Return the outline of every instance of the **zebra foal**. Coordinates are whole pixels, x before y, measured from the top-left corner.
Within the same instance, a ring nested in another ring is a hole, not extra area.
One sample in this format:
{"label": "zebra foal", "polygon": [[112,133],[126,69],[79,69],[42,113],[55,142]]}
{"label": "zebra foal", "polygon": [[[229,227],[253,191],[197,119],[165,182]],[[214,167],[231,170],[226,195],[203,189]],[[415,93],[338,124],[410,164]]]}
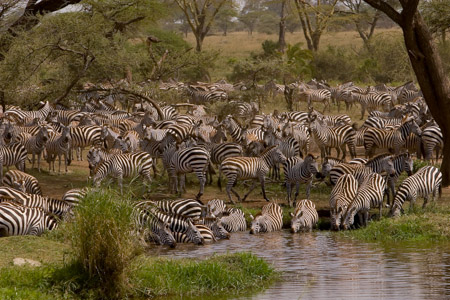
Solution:
{"label": "zebra foal", "polygon": [[300,231],[312,231],[313,227],[317,224],[319,217],[315,205],[312,201],[306,199],[298,202],[296,206],[295,212],[290,214],[292,218],[291,223],[291,232],[296,233]]}

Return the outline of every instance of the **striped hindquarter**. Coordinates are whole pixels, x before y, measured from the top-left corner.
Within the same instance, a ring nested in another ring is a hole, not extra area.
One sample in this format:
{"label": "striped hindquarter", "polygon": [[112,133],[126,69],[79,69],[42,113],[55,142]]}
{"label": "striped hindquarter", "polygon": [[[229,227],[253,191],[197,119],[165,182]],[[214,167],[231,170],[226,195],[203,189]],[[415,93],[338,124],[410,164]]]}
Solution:
{"label": "striped hindquarter", "polygon": [[348,205],[347,210],[344,215],[343,229],[348,229],[354,222],[354,216],[358,213],[361,219],[364,226],[367,226],[368,221],[369,217],[369,210],[372,208],[378,207],[379,211],[379,218],[381,218],[383,200],[386,184],[384,179],[380,174],[374,173],[366,177],[360,186],[355,197],[352,202]]}
{"label": "striped hindquarter", "polygon": [[247,230],[247,224],[244,213],[243,211],[237,208],[229,208],[221,218],[220,220],[224,228],[229,232],[234,232],[243,231]]}
{"label": "striped hindquarter", "polygon": [[433,166],[427,166],[420,169],[413,175],[406,178],[398,188],[390,214],[397,217],[400,213],[403,205],[405,201],[409,200],[412,207],[418,197],[424,197],[423,209],[426,205],[430,194],[432,195],[432,199],[434,200],[441,188],[442,178],[442,174],[439,169]]}
{"label": "striped hindquarter", "polygon": [[263,206],[262,209],[261,214],[255,216],[249,215],[252,220],[250,234],[270,232],[281,230],[283,222],[282,217],[283,219],[283,213],[281,208],[278,204],[274,203],[270,203]]}
{"label": "striped hindquarter", "polygon": [[314,203],[311,201],[306,199],[298,202],[294,213],[291,213],[292,220],[291,221],[291,232],[296,233],[300,231],[312,231],[313,228],[318,222],[319,217]]}
{"label": "striped hindquarter", "polygon": [[346,211],[348,206],[355,197],[358,189],[358,182],[352,174],[345,174],[339,178],[336,184],[333,188],[331,192],[329,202],[330,206],[330,210],[331,228],[334,230],[339,230],[344,212]]}
{"label": "striped hindquarter", "polygon": [[22,181],[24,185],[26,194],[27,193],[41,195],[42,195],[42,191],[38,181],[34,176],[30,175],[19,170],[10,170],[4,175],[3,182],[4,184],[8,186],[13,187],[18,183]]}

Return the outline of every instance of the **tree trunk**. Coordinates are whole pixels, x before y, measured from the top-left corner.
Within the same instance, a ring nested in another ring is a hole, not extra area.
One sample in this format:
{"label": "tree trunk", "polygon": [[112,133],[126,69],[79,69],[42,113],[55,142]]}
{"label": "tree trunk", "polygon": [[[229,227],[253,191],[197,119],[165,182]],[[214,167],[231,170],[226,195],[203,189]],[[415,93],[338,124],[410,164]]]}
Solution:
{"label": "tree trunk", "polygon": [[450,185],[450,120],[448,117],[450,114],[450,84],[449,79],[445,76],[440,57],[434,44],[432,36],[419,13],[415,13],[413,23],[409,26],[404,26],[403,28],[405,43],[411,63],[422,91],[425,99],[432,114],[442,131],[444,139],[444,159],[441,166],[441,170],[443,174],[443,185],[446,186]]}
{"label": "tree trunk", "polygon": [[316,30],[312,35],[312,50],[315,52],[317,52],[319,48],[319,45],[321,36],[321,32]]}
{"label": "tree trunk", "polygon": [[285,9],[286,1],[282,1],[281,6],[280,16],[279,31],[279,42],[278,40],[279,47],[279,51],[283,54],[286,46],[285,36],[286,30],[285,18],[286,20],[285,13]]}
{"label": "tree trunk", "polygon": [[196,43],[196,50],[197,52],[201,52],[202,50],[202,46],[203,40],[199,34],[195,33]]}

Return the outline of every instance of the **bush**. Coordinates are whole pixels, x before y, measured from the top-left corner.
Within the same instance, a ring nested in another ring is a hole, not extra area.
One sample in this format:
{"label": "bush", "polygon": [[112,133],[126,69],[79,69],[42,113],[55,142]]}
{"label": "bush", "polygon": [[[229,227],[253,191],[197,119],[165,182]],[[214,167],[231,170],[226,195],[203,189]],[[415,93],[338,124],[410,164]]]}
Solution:
{"label": "bush", "polygon": [[347,50],[330,46],[324,51],[320,51],[314,54],[313,65],[313,74],[315,78],[322,80],[335,81],[344,82],[354,80],[356,69],[356,62],[355,58],[350,55],[349,51],[345,51]]}
{"label": "bush", "polygon": [[87,195],[76,210],[73,224],[70,228],[71,232],[72,244],[76,262],[80,264],[94,286],[97,284],[102,298],[119,298],[123,294],[126,281],[123,273],[131,261],[138,253],[138,244],[135,237],[132,234],[133,225],[131,221],[132,207],[127,199],[122,199],[114,192],[110,190],[101,190]]}

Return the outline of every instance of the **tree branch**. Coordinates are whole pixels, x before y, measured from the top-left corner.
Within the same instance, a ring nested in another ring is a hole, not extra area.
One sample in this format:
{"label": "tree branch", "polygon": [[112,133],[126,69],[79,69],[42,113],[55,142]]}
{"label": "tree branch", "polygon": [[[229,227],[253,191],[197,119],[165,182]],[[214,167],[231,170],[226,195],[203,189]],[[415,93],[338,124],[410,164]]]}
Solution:
{"label": "tree branch", "polygon": [[365,2],[374,8],[379,10],[383,12],[396,23],[401,26],[402,26],[402,16],[390,5],[388,3],[381,0],[365,0]]}

